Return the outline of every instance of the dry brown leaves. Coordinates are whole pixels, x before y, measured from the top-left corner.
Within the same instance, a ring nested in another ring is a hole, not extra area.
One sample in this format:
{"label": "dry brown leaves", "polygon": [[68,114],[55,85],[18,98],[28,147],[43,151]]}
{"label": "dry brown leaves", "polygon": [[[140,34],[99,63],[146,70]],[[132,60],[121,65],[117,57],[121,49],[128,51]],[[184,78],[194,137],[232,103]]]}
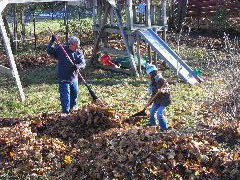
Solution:
{"label": "dry brown leaves", "polygon": [[32,177],[30,178],[43,177],[61,179],[156,179],[163,176],[167,179],[212,179],[216,178],[225,179],[237,179],[239,176],[239,165],[240,155],[239,151],[235,151],[229,152],[224,149],[213,139],[209,136],[199,135],[189,135],[178,133],[176,130],[168,132],[160,132],[158,128],[128,125],[120,125],[114,121],[114,113],[106,107],[102,107],[95,105],[86,105],[81,109],[64,118],[55,113],[51,114],[42,114],[36,117],[30,117],[23,119],[4,119],[1,121],[0,134],[0,177],[6,172],[11,172],[11,176],[17,178]]}
{"label": "dry brown leaves", "polygon": [[234,119],[230,116],[227,116],[227,112],[223,110],[224,106],[222,102],[218,103],[217,102],[210,105],[208,104],[202,104],[201,107],[201,111],[205,113],[203,113],[203,118],[201,122],[199,122],[200,126],[209,130],[207,133],[209,135],[214,135],[218,142],[222,143],[226,143],[231,146],[235,145],[239,143],[240,143],[240,123],[239,119]]}

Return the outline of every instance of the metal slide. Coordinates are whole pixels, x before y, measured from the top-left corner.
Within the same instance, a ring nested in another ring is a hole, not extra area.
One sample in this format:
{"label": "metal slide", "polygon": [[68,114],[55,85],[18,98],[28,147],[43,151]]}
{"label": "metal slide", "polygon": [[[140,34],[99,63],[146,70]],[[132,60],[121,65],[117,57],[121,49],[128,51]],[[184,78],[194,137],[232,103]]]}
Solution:
{"label": "metal slide", "polygon": [[192,84],[198,83],[203,81],[200,77],[196,75],[192,69],[172,50],[153,30],[149,29],[141,29],[137,31],[139,32],[138,33],[146,43],[148,43],[154,51],[158,53],[165,61],[167,65],[175,71],[179,77],[187,83]]}

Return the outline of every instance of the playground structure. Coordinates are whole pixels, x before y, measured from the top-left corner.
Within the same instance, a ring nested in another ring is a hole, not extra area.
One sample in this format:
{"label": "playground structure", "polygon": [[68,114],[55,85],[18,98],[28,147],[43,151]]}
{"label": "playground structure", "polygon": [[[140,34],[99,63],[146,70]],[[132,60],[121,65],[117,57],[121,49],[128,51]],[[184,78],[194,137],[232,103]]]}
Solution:
{"label": "playground structure", "polygon": [[[138,30],[143,29],[154,29],[155,33],[162,32],[163,40],[166,40],[167,22],[167,17],[166,12],[167,4],[166,0],[159,1],[159,4],[152,4],[150,0],[142,1],[139,5],[139,1],[133,0],[115,1],[111,0],[107,1],[101,1],[93,0],[93,31],[96,38],[93,53],[91,60],[90,60],[92,64],[96,64],[96,59],[95,58],[96,54],[100,52],[104,52],[108,53],[112,55],[121,56],[128,56],[131,61],[131,70],[118,69],[106,67],[102,66],[98,64],[102,68],[125,73],[138,75],[141,71],[140,54],[140,39],[136,34]],[[108,37],[114,34],[120,34],[124,40],[125,50],[120,50],[108,47]],[[156,55],[152,57],[150,46],[148,46],[148,56],[151,63],[156,63]],[[135,55],[139,61],[137,68],[134,62]],[[137,54],[133,54],[134,47],[137,43]]]}
{"label": "playground structure", "polygon": [[[190,84],[200,83],[202,80],[166,43],[166,32],[168,27],[167,22],[167,9],[166,0],[159,1],[157,5],[151,4],[151,0],[141,1],[141,8],[135,1],[131,0],[116,1],[114,0],[93,0],[93,31],[95,35],[95,41],[92,57],[90,60],[93,64],[96,62],[96,56],[100,51],[116,55],[124,55],[129,57],[131,64],[131,68],[127,70],[119,68],[101,67],[116,71],[138,76],[141,71],[141,64],[140,41],[143,40],[148,46],[148,56],[151,63],[157,64],[157,55],[162,58],[159,60],[164,60],[168,66],[172,68],[182,80]],[[2,17],[0,17],[0,31],[2,35],[7,55],[11,69],[0,65],[0,72],[12,75],[14,78],[19,91],[21,101],[25,101],[25,97],[17,70],[9,40],[4,25]],[[121,34],[125,47],[125,51],[110,48],[105,46],[107,43],[107,34]],[[55,0],[0,0],[0,11],[1,13],[7,4],[16,3],[39,2],[37,3],[48,2],[52,2]],[[162,31],[163,41],[157,34]],[[138,62],[138,66],[137,67],[134,59],[137,56]],[[134,46],[136,45],[137,53],[134,53]],[[76,0],[67,0],[71,2]],[[60,2],[65,0],[59,0]]]}
{"label": "playground structure", "polygon": [[[134,4],[132,0],[125,0],[118,4],[117,1],[113,0],[99,1],[95,0],[94,3],[93,28],[96,38],[92,56],[90,60],[92,64],[96,64],[102,68],[120,72],[124,72],[130,74],[134,74],[138,76],[141,71],[141,67],[140,40],[142,39],[148,46],[148,56],[150,60],[149,63],[153,63],[157,65],[158,57],[165,61],[167,65],[173,69],[181,79],[187,83],[194,84],[202,81],[186,63],[165,43],[166,39],[167,21],[167,15],[166,0],[162,0],[160,6],[161,8],[157,8],[148,0],[143,3],[145,7],[143,12],[139,13],[140,5],[142,4]],[[96,56],[100,52],[116,55],[124,55],[129,57],[131,65],[131,70],[125,70],[117,68],[107,67],[98,64]],[[107,34],[121,34],[126,49],[123,51],[107,47]],[[158,36],[158,32],[163,32],[163,40]],[[137,53],[134,53],[134,45],[136,45]],[[138,63],[134,62],[137,55]],[[141,20],[144,14],[144,24]],[[154,51],[154,57],[153,59],[151,51]],[[161,9],[161,13],[154,10]],[[138,6],[138,14],[136,11],[136,6]],[[138,67],[135,65],[138,64]]]}

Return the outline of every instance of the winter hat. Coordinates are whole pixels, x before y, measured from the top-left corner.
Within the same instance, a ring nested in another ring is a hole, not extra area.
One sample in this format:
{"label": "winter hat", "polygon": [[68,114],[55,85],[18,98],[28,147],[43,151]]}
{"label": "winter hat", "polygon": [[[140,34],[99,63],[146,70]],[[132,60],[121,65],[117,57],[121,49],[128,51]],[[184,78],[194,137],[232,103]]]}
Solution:
{"label": "winter hat", "polygon": [[80,44],[80,39],[78,37],[74,36],[70,36],[68,40],[69,44]]}
{"label": "winter hat", "polygon": [[148,64],[150,65],[147,65],[146,69],[146,73],[149,74],[153,71],[158,69],[156,67],[156,66],[152,64]]}

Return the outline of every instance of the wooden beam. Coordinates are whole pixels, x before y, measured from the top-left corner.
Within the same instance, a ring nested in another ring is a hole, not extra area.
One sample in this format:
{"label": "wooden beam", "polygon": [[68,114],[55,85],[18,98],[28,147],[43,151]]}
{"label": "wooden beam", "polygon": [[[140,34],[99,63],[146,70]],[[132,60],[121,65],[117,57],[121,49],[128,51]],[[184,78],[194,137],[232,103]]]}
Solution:
{"label": "wooden beam", "polygon": [[136,10],[136,5],[133,5],[133,24],[137,22],[137,20],[136,15],[137,17]]}
{"label": "wooden beam", "polygon": [[[104,32],[106,32],[112,34],[120,34],[121,36],[121,32],[118,27],[118,26],[113,27],[109,27],[108,29],[107,25],[105,28],[104,26]],[[99,32],[101,28],[98,26],[93,26],[93,31],[95,31]],[[125,30],[127,35],[131,35],[132,32],[129,30]]]}
{"label": "wooden beam", "polygon": [[11,77],[12,73],[11,69],[4,66],[0,65],[0,73],[10,75]]}
{"label": "wooden beam", "polygon": [[101,47],[100,49],[102,52],[106,52],[111,54],[116,55],[128,56],[128,55],[127,51],[120,50],[112,48]]}
{"label": "wooden beam", "polygon": [[93,0],[93,25],[96,25],[97,23],[97,13],[98,15],[97,8],[97,0]]}
{"label": "wooden beam", "polygon": [[163,33],[163,39],[166,43],[167,38],[166,40],[167,23],[167,14],[166,13],[167,9],[166,0],[162,0],[162,12],[163,24],[164,28]]}
{"label": "wooden beam", "polygon": [[114,12],[112,8],[111,7],[110,14],[110,25],[113,26],[115,25],[116,27],[116,24],[114,16]]}
{"label": "wooden beam", "polygon": [[130,29],[134,28],[133,27],[133,6],[132,8],[133,4],[132,0],[127,0],[126,7],[127,22],[127,27]]}
{"label": "wooden beam", "polygon": [[151,27],[151,18],[150,7],[151,3],[150,0],[147,0],[146,7],[146,13],[145,22],[147,27]]}
{"label": "wooden beam", "polygon": [[67,0],[64,4],[64,8],[65,16],[64,14],[65,28],[65,32],[66,30],[65,34],[66,38],[65,36],[65,41],[68,42],[69,32],[69,14],[68,10],[69,11],[68,4]]}
{"label": "wooden beam", "polygon": [[25,99],[25,95],[23,91],[23,90],[19,76],[17,68],[15,63],[14,58],[10,44],[10,42],[7,35],[5,27],[3,23],[3,20],[1,15],[0,18],[0,31],[2,35],[5,48],[10,64],[12,71],[12,76],[14,77],[16,85],[17,85],[19,92],[21,102],[22,101],[26,100]]}
{"label": "wooden beam", "polygon": [[135,35],[137,36],[137,51],[138,65],[138,71],[141,76],[141,56],[140,45],[141,37],[139,35]]}
{"label": "wooden beam", "polygon": [[156,24],[156,20],[155,11],[156,6],[155,5],[151,5],[150,8],[150,14],[151,20],[151,24]]}

